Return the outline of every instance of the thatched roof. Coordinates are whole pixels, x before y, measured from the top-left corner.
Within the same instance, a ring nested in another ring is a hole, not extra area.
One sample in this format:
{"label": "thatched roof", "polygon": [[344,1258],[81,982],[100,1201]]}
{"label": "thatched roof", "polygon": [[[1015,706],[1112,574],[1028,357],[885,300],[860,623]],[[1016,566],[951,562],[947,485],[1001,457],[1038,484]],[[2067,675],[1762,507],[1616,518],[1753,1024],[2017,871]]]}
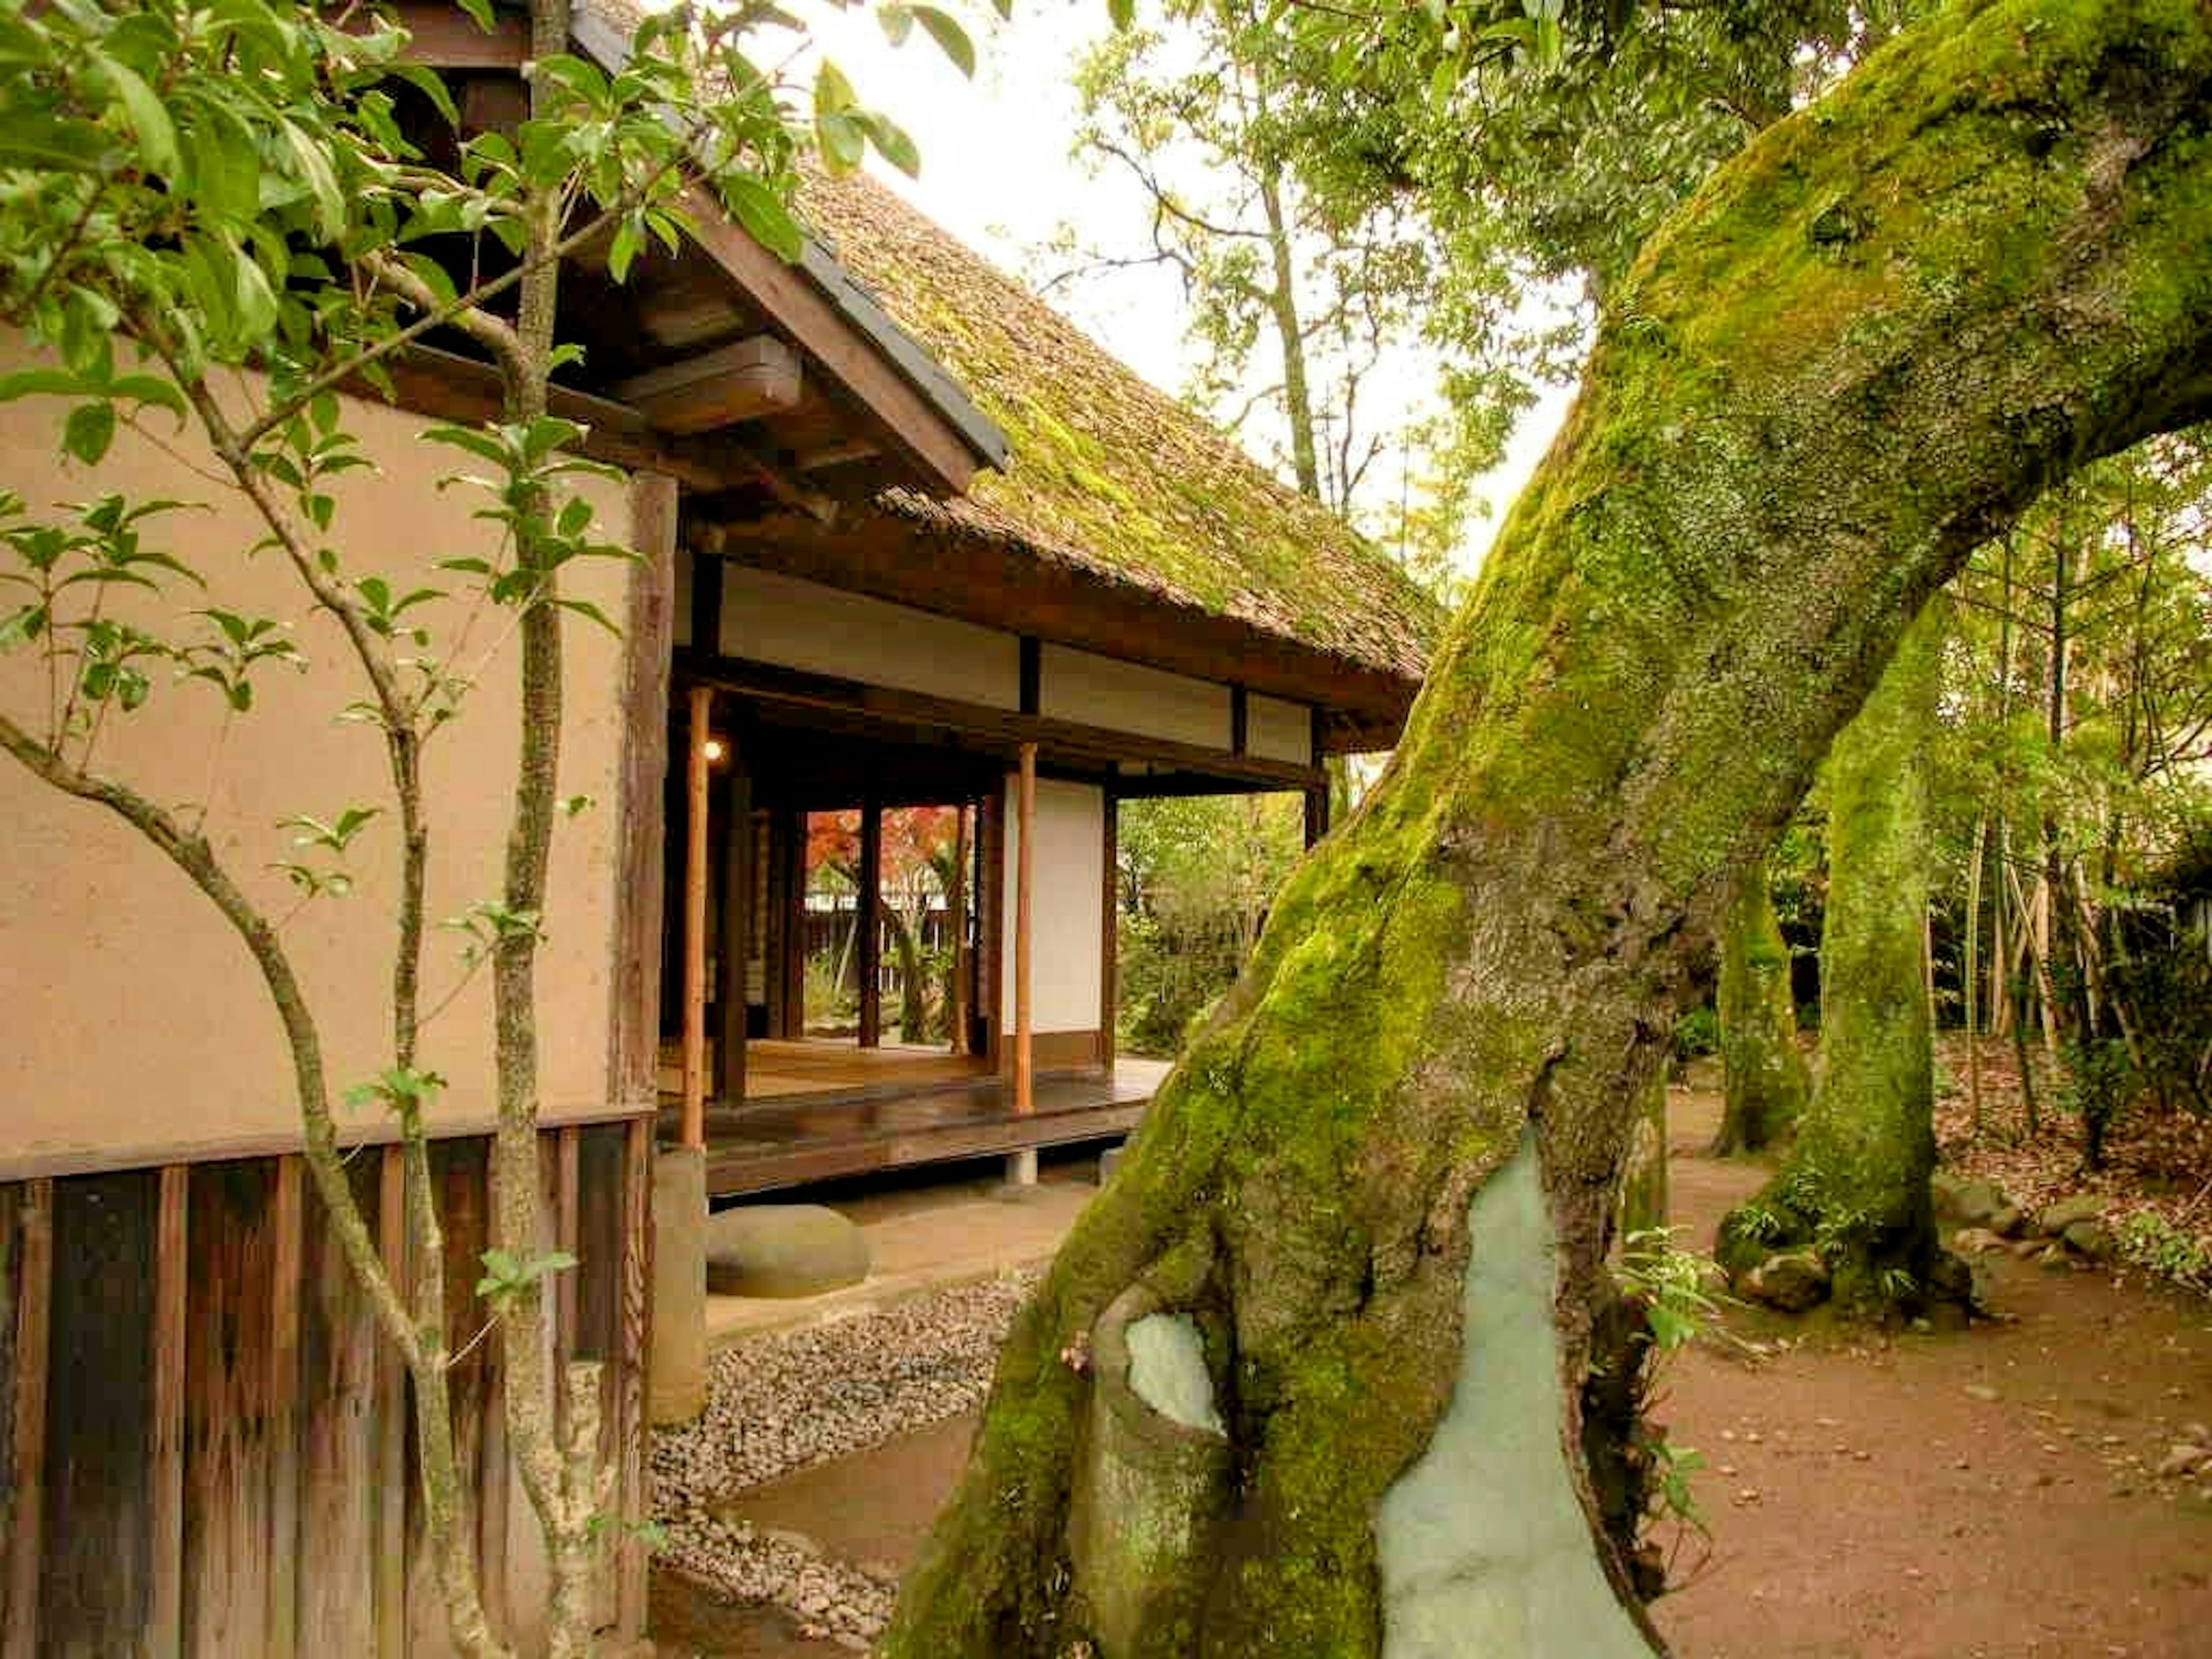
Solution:
{"label": "thatched roof", "polygon": [[884,510],[934,528],[1000,543],[1291,641],[1370,670],[1418,682],[1441,620],[1441,608],[1386,557],[1319,505],[1280,483],[1221,433],[1146,383],[1009,276],[864,174],[833,180],[816,174],[801,191],[799,216],[890,315],[945,368],[1008,438],[1012,452],[1002,470],[978,474],[966,498],[935,501],[902,489],[879,498]]}

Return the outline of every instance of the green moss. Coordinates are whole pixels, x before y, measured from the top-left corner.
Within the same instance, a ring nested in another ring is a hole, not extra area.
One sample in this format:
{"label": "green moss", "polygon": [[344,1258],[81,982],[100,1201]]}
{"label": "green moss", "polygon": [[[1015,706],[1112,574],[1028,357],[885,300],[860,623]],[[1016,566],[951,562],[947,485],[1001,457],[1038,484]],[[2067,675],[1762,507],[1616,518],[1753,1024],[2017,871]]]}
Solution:
{"label": "green moss", "polygon": [[1796,1040],[1796,1016],[1790,981],[1790,955],[1778,927],[1763,862],[1743,872],[1735,884],[1722,933],[1717,1000],[1726,1098],[1722,1125],[1713,1150],[1719,1155],[1763,1149],[1792,1131],[1810,1095],[1810,1076]]}

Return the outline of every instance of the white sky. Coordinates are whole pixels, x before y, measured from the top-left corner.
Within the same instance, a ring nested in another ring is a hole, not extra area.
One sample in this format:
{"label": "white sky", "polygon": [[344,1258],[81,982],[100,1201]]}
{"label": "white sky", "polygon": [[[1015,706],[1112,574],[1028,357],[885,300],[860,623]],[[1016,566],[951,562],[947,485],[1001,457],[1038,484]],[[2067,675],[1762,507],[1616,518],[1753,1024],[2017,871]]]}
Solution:
{"label": "white sky", "polygon": [[[1013,21],[1001,24],[984,9],[951,3],[978,46],[978,73],[969,82],[917,28],[902,48],[891,49],[869,9],[811,6],[800,14],[823,52],[852,79],[862,103],[881,109],[912,134],[922,154],[921,176],[911,180],[871,156],[871,171],[938,222],[1010,271],[1030,270],[1032,253],[1067,223],[1091,246],[1141,247],[1148,220],[1138,187],[1119,174],[1089,171],[1069,158],[1079,112],[1067,71],[1079,52],[1109,28],[1103,0],[1016,5]],[[1050,302],[1163,391],[1177,392],[1188,367],[1180,283],[1157,267],[1058,286]],[[1521,424],[1503,465],[1481,483],[1493,514],[1475,526],[1465,562],[1471,569],[1564,416],[1569,393],[1549,393]]]}

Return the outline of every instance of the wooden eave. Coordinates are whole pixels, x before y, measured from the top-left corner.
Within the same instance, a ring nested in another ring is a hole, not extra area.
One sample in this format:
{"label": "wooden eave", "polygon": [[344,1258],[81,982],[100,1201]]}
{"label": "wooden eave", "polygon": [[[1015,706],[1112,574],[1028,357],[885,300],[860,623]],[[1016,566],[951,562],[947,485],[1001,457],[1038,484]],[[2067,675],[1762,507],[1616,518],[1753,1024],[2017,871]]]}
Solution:
{"label": "wooden eave", "polygon": [[1230,617],[1174,602],[1149,589],[1039,556],[1019,544],[941,531],[880,512],[842,514],[830,525],[797,515],[717,522],[695,510],[686,532],[695,556],[714,556],[1040,640],[1310,705],[1316,711],[1323,754],[1382,750],[1395,743],[1419,686],[1413,681],[1322,652]]}
{"label": "wooden eave", "polygon": [[[679,647],[675,653],[675,676],[678,684],[709,686],[770,714],[785,713],[823,729],[929,747],[956,747],[1008,759],[1024,744],[1036,744],[1042,763],[1075,775],[1120,781],[1121,767],[1135,763],[1158,770],[1127,774],[1128,793],[1225,793],[1241,790],[1301,790],[1327,787],[1324,769],[955,700]],[[1146,787],[1156,776],[1164,786],[1157,791]],[[1200,778],[1208,787],[1199,792],[1191,781]]]}
{"label": "wooden eave", "polygon": [[[615,464],[665,471],[692,489],[751,501],[755,509],[822,518],[896,486],[937,496],[963,493],[979,468],[1004,461],[1006,439],[919,344],[891,322],[818,243],[808,240],[799,264],[785,264],[732,222],[708,191],[694,184],[682,203],[696,234],[679,253],[649,249],[619,286],[605,275],[604,247],[580,250],[563,283],[563,331],[586,347],[583,371],[564,371],[556,408],[592,426],[586,452]],[[453,5],[402,0],[391,9],[411,33],[410,59],[459,80],[464,112],[492,125],[515,118],[527,41],[522,18],[503,9],[488,33]],[[489,372],[457,351],[415,353],[395,377],[406,404],[447,417],[483,412]],[[579,7],[571,29],[574,49],[611,72],[619,70],[629,45],[613,24]]]}

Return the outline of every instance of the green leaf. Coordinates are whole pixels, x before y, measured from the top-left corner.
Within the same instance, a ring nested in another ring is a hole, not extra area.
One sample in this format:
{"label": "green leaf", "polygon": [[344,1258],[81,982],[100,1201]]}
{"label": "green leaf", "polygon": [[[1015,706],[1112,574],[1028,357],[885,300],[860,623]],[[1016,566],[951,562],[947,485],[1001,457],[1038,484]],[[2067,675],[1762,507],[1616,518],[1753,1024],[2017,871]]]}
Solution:
{"label": "green leaf", "polygon": [[609,272],[617,283],[624,283],[630,266],[643,244],[643,236],[635,218],[625,218],[617,228],[611,240],[608,259]]}
{"label": "green leaf", "polygon": [[66,418],[63,443],[66,453],[90,466],[102,460],[112,443],[116,427],[116,416],[113,404],[105,399],[77,405]]}
{"label": "green leaf", "polygon": [[741,227],[764,247],[787,263],[796,263],[803,253],[804,235],[784,200],[759,179],[744,174],[733,174],[722,180],[721,197]]}
{"label": "green leaf", "polygon": [[587,600],[565,597],[554,599],[555,605],[561,609],[571,611],[592,622],[619,639],[621,631],[598,605]]}
{"label": "green leaf", "polygon": [[948,13],[934,6],[923,5],[912,8],[912,16],[966,78],[973,79],[976,68],[976,52],[971,40],[957,21]]}
{"label": "green leaf", "polygon": [[1134,0],[1108,0],[1108,13],[1114,27],[1119,30],[1127,30],[1133,24],[1135,11]]}
{"label": "green leaf", "polygon": [[180,172],[180,156],[174,127],[161,101],[136,71],[105,54],[94,52],[90,58],[93,65],[114,91],[149,169],[168,179]]}
{"label": "green leaf", "polygon": [[484,33],[490,34],[495,33],[495,24],[490,0],[459,0],[462,8]]}
{"label": "green leaf", "polygon": [[872,112],[854,118],[888,161],[911,178],[919,175],[921,158],[918,148],[909,135],[888,117],[878,112]]}

